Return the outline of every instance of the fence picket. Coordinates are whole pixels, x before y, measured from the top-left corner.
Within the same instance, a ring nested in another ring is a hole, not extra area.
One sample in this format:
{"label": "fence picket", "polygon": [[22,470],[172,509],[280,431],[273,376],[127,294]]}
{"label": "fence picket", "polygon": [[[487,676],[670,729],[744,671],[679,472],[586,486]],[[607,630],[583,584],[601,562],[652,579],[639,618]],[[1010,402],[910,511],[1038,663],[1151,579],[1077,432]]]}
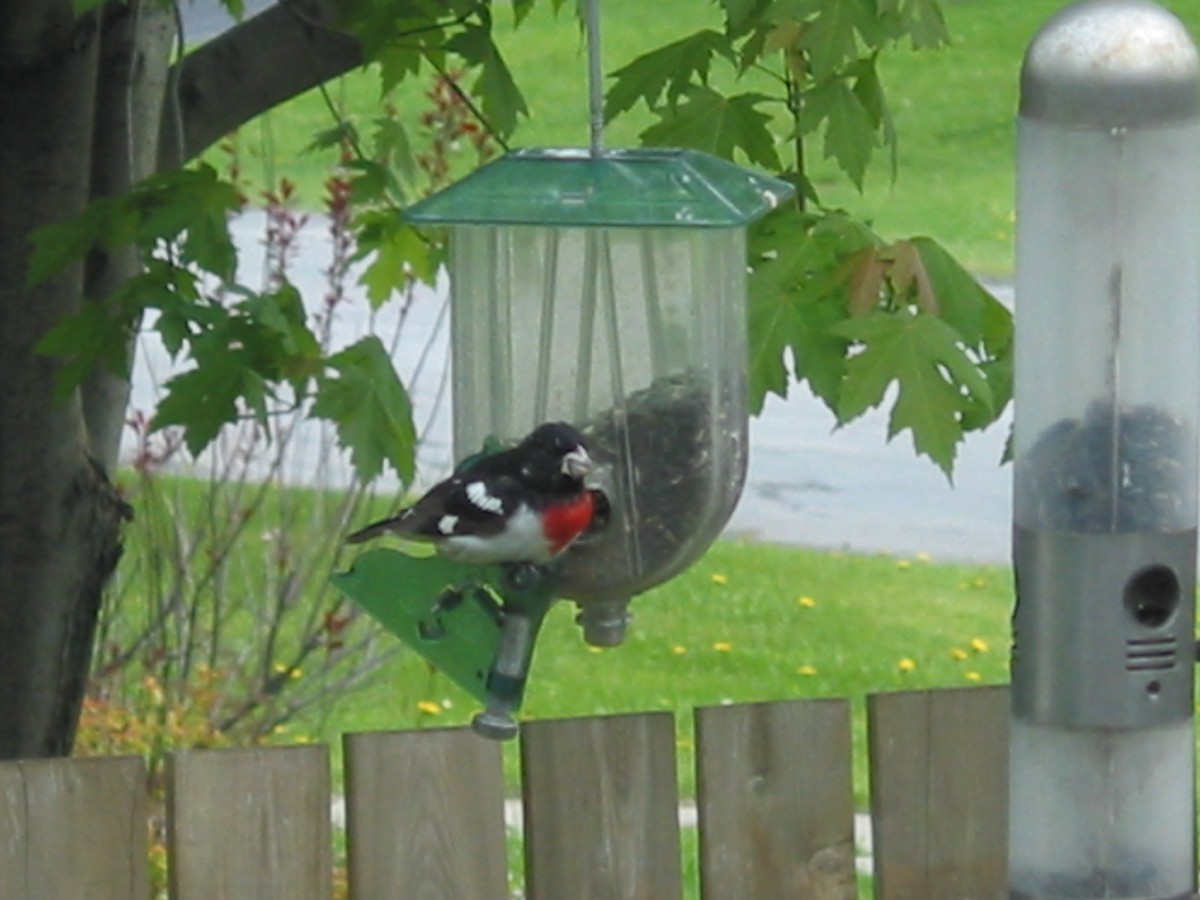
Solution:
{"label": "fence picket", "polygon": [[319,745],[251,749],[191,751],[172,754],[168,766],[168,845],[173,900],[327,900],[332,892],[329,749]]}
{"label": "fence picket", "polygon": [[644,714],[528,722],[522,726],[522,760],[525,813],[526,887],[529,900],[668,900],[681,896],[681,862],[673,716],[669,713]]}
{"label": "fence picket", "polygon": [[139,757],[102,758],[29,760],[0,763],[0,896],[8,900],[35,900],[75,897],[91,900],[138,900],[149,897],[146,769]]}
{"label": "fence picket", "polygon": [[442,900],[493,900],[508,894],[502,758],[499,745],[480,738],[467,728],[399,732],[346,734],[344,741],[346,765],[347,843],[349,878],[354,900]]}
{"label": "fence picket", "polygon": [[876,900],[1007,900],[1007,843],[1008,689],[993,687],[882,694],[868,697],[868,718]]}
{"label": "fence picket", "polygon": [[707,898],[743,897],[758,900],[854,900],[856,893],[850,703],[845,700],[807,700],[708,707],[696,710],[697,766],[697,801],[699,817],[701,894]]}

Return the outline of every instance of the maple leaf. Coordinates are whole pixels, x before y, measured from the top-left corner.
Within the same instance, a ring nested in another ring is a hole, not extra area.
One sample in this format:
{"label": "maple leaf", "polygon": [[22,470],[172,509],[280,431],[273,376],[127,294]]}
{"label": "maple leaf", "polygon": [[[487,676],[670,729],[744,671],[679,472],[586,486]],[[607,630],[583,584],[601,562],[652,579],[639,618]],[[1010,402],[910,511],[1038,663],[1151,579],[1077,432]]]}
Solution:
{"label": "maple leaf", "polygon": [[446,48],[462,56],[467,63],[480,68],[480,74],[472,86],[472,92],[480,98],[482,110],[497,132],[507,135],[515,130],[520,115],[529,116],[528,108],[508,66],[493,39],[490,28],[474,24],[469,24],[445,43]]}
{"label": "maple leaf", "polygon": [[670,104],[696,80],[706,84],[714,53],[729,56],[730,50],[726,38],[714,30],[704,29],[638,57],[613,73],[614,82],[606,93],[604,114],[606,122],[631,108],[641,99],[652,110],[664,94]]}
{"label": "maple leaf", "polygon": [[839,78],[829,78],[818,83],[805,94],[798,122],[801,133],[812,133],[824,126],[823,154],[839,166],[860,190],[868,163],[879,140],[876,124],[862,100],[849,85]]}
{"label": "maple leaf", "polygon": [[255,412],[261,421],[265,420],[267,388],[262,378],[232,354],[223,364],[202,365],[175,376],[167,382],[167,394],[159,403],[154,415],[153,430],[157,431],[171,425],[183,426],[185,444],[193,455],[199,455],[215,438],[223,426],[236,420],[239,415],[239,400]]}
{"label": "maple leaf", "polygon": [[994,409],[991,386],[962,346],[960,334],[938,316],[905,308],[894,311],[880,311],[847,320],[832,327],[832,331],[861,345],[848,359],[841,391],[839,417],[846,422],[883,403],[887,389],[894,381],[899,388],[889,420],[889,440],[905,428],[911,431],[915,450],[930,457],[950,478],[958,444],[964,435],[963,415],[979,416],[981,406],[990,413]]}
{"label": "maple leaf", "polygon": [[374,210],[363,214],[358,220],[361,230],[354,260],[371,259],[358,280],[366,288],[368,301],[376,309],[412,277],[429,284],[433,283],[441,260],[438,251],[411,225],[399,219],[392,212]]}
{"label": "maple leaf", "polygon": [[773,98],[757,93],[746,93],[727,97],[708,87],[693,85],[684,92],[684,100],[675,106],[660,107],[655,111],[661,120],[641,133],[643,144],[662,146],[683,146],[701,150],[729,159],[733,158],[735,149],[741,149],[750,161],[771,170],[779,170],[781,164],[775,145],[775,139],[769,128],[771,117],[758,108],[760,104],[774,102]]}
{"label": "maple leaf", "polygon": [[[749,286],[750,381],[751,405],[756,413],[761,411],[767,392],[786,397],[790,378],[807,381],[815,394],[836,414],[849,341],[831,328],[846,318],[847,310],[840,260],[875,240],[868,228],[842,214],[810,215],[788,207],[770,215],[752,229],[750,245],[751,271]],[[792,371],[786,366],[790,354]]]}
{"label": "maple leaf", "polygon": [[856,34],[861,34],[873,45],[880,37],[874,0],[826,0],[821,5],[819,14],[810,19],[801,44],[807,51],[813,77],[820,80],[837,71],[844,63],[859,57],[859,47]]}
{"label": "maple leaf", "polygon": [[311,416],[329,420],[335,424],[340,445],[349,449],[353,466],[358,477],[367,482],[380,474],[385,462],[391,465],[405,484],[411,483],[415,473],[415,449],[417,440],[409,397],[395,370],[383,344],[376,336],[363,339],[332,356],[326,362],[332,373],[320,377],[317,396],[311,410]]}

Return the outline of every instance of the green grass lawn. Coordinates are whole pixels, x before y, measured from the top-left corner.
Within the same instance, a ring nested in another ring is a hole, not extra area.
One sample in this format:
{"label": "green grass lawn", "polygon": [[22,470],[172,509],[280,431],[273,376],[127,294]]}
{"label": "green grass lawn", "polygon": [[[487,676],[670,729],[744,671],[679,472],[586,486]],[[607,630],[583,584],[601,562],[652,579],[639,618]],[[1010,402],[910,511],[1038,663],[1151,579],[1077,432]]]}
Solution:
{"label": "green grass lawn", "polygon": [[[993,0],[952,0],[943,4],[954,43],[942,51],[917,53],[902,47],[883,56],[882,71],[899,135],[899,178],[892,185],[885,160],[877,161],[861,195],[828,164],[818,161],[819,147],[809,147],[812,175],[827,205],[846,208],[870,220],[889,238],[928,234],[947,245],[971,270],[984,275],[1005,275],[1012,271],[1014,132],[1020,62],[1030,38],[1063,0],[1023,0],[1019,3],[998,3]],[[532,113],[514,139],[518,146],[579,145],[587,142],[586,76],[583,49],[576,21],[567,10],[555,18],[545,2],[514,32],[507,15],[499,14],[502,45]],[[330,127],[330,117],[320,96],[313,92],[282,107],[243,130],[240,141],[249,177],[271,181],[284,174],[298,182],[304,202],[316,205],[332,154],[300,153],[315,131]],[[702,27],[720,25],[720,9],[708,0],[661,0],[650,13],[636,0],[606,0],[602,8],[605,69],[612,72],[639,54]],[[369,114],[378,104],[378,82],[372,73],[353,73],[330,87],[334,99],[353,115]],[[605,139],[612,146],[633,146],[650,117],[640,108],[610,126]],[[1175,0],[1166,4],[1195,30],[1200,29],[1200,0]],[[422,109],[421,84],[405,85],[398,106],[406,112]],[[715,67],[714,78],[726,77]]]}
{"label": "green grass lawn", "polygon": [[[526,717],[543,718],[668,709],[676,716],[683,793],[694,794],[691,713],[694,706],[807,697],[849,697],[855,705],[856,795],[861,805],[866,798],[864,700],[872,692],[1007,682],[1008,621],[1012,603],[1012,581],[1007,567],[940,564],[930,560],[820,552],[762,544],[721,541],[690,571],[634,600],[635,622],[624,645],[600,651],[583,645],[569,605],[554,608],[540,636],[523,712]],[[297,725],[293,731],[336,744],[341,732],[467,723],[480,706],[413,654],[404,654],[379,672],[371,686]],[[515,784],[515,757],[510,756],[510,782]]]}

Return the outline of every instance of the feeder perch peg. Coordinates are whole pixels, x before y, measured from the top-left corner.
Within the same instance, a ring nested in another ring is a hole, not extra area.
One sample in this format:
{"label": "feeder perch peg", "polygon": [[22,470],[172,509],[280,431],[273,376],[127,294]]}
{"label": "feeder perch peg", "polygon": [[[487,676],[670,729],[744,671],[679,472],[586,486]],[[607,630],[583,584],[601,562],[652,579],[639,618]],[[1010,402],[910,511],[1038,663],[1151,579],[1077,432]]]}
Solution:
{"label": "feeder perch peg", "polygon": [[1018,137],[1014,472],[1014,564],[1018,600],[1013,620],[1009,880],[1013,899],[1112,898],[1170,900],[1192,896],[1195,889],[1194,736],[1193,718],[1197,517],[1197,437],[1200,420],[1200,54],[1180,20],[1148,0],[1085,0],[1053,16],[1030,43],[1022,70]]}

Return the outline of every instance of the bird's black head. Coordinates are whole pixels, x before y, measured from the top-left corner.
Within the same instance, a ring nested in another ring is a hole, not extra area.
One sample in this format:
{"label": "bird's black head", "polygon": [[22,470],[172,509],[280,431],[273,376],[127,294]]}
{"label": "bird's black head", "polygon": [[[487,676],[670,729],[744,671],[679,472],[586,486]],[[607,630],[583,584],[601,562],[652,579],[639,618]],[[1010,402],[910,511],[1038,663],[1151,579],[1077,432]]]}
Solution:
{"label": "bird's black head", "polygon": [[521,462],[521,475],[524,480],[539,489],[574,492],[582,488],[584,478],[591,469],[592,464],[583,436],[579,430],[564,422],[552,422],[540,425],[521,442],[516,451]]}

